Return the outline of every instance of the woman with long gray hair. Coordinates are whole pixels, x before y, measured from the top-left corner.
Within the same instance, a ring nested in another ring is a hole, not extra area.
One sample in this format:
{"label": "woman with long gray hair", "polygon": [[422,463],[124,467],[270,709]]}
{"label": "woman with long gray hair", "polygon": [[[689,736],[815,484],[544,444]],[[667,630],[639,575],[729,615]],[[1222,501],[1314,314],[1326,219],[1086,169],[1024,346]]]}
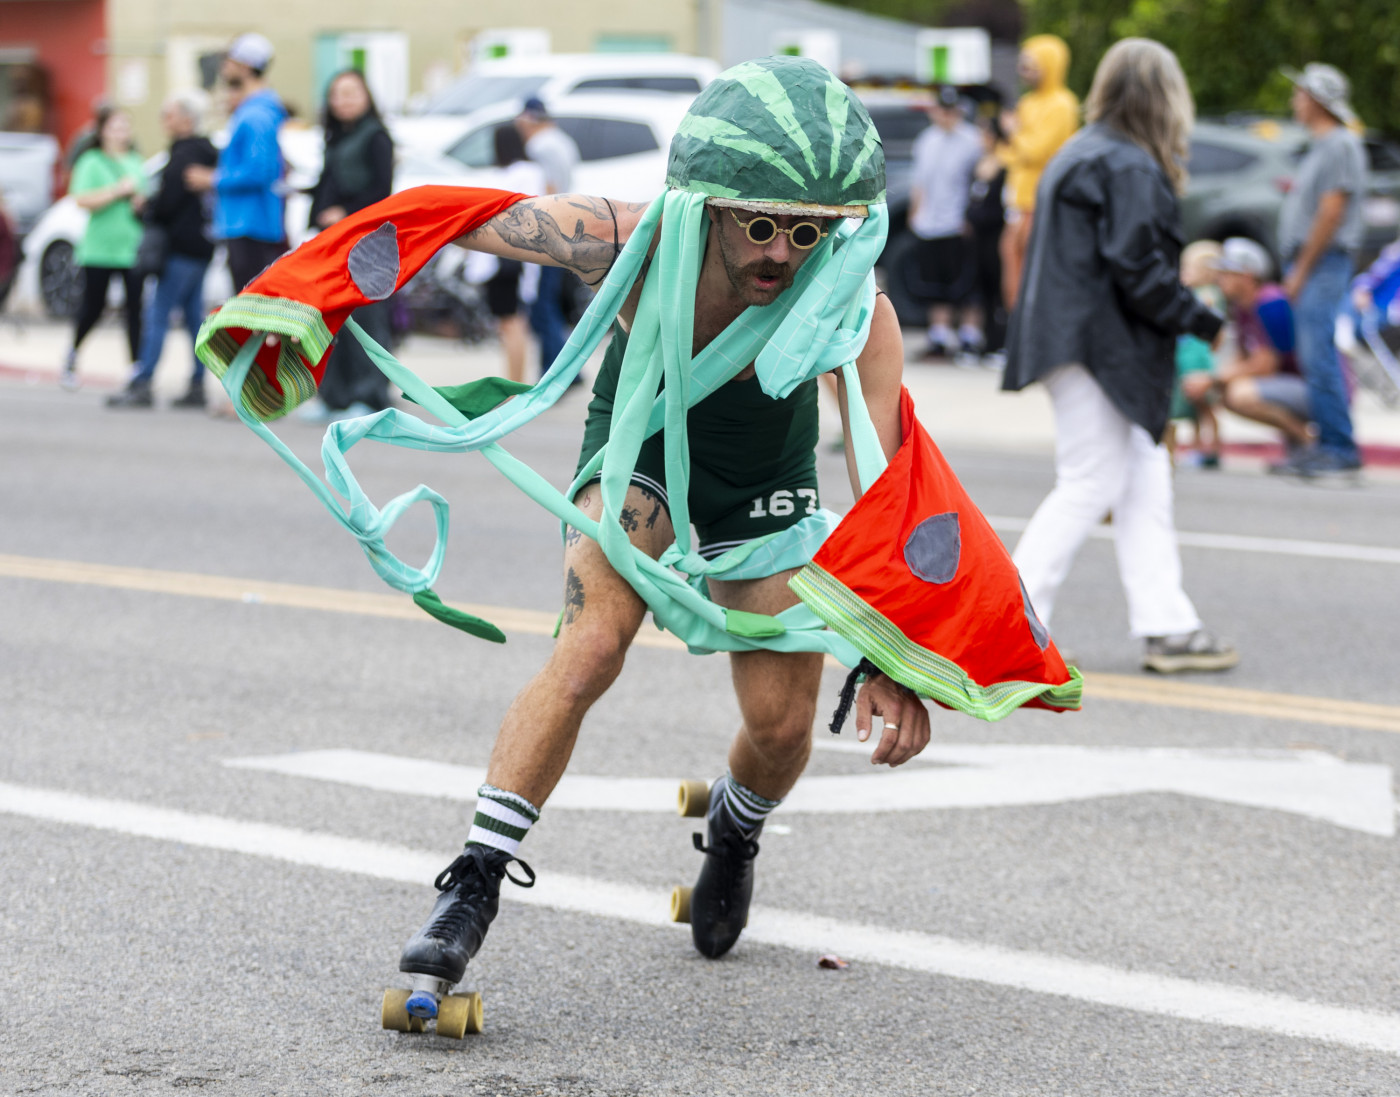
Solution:
{"label": "woman with long gray hair", "polygon": [[1235,649],[1206,630],[1184,588],[1174,523],[1171,463],[1162,443],[1172,394],[1176,335],[1186,332],[1213,341],[1223,322],[1180,283],[1178,265],[1183,243],[1178,198],[1187,181],[1184,164],[1195,107],[1176,55],[1156,41],[1126,38],[1109,49],[1099,64],[1085,108],[1087,127],[1062,148],[1041,179],[1019,302],[1010,327],[1004,389],[1017,391],[1038,380],[1049,389],[1056,423],[1056,484],[1027,525],[1013,556],[1041,620],[1050,622],[1057,592],[1086,536],[1111,512],[1120,577],[1127,597],[1131,633],[1144,641],[1143,668],[1162,672],[1229,669],[1239,661]]}

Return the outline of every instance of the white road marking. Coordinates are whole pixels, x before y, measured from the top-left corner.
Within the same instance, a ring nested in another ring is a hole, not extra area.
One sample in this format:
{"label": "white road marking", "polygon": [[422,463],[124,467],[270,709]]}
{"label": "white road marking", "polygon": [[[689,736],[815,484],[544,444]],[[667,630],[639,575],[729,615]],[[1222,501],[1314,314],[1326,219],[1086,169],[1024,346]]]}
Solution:
{"label": "white road marking", "polygon": [[[1394,837],[1397,824],[1390,766],[1346,762],[1320,751],[1253,751],[932,744],[916,760],[940,765],[936,770],[917,766],[852,776],[805,776],[778,810],[783,813],[868,813],[1066,803],[1101,797],[1164,792],[1295,814],[1369,834]],[[355,750],[331,749],[225,760],[225,765],[392,792],[471,801],[486,775],[483,768]],[[550,810],[675,812],[677,779],[565,775],[549,801]],[[869,754],[875,743],[840,743],[817,738],[817,748]]]}
{"label": "white road marking", "polygon": [[[813,954],[835,950],[845,958],[1206,1024],[1226,1026],[1400,1055],[1400,1016],[1312,1002],[1225,984],[1193,981],[1030,952],[756,906],[743,939]],[[443,867],[441,854],[271,825],[0,782],[0,812],[51,822],[63,823],[393,881],[426,884]],[[546,871],[532,890],[507,887],[501,895],[510,901],[669,929],[666,893]]]}
{"label": "white road marking", "polygon": [[[1178,544],[1186,547],[1374,563],[1400,564],[1400,549],[1383,546],[1199,532],[1177,531]],[[988,515],[988,520],[995,530],[1008,532],[1023,532],[1029,519]],[[1096,540],[1112,540],[1113,532],[1110,527],[1098,526],[1089,535]]]}

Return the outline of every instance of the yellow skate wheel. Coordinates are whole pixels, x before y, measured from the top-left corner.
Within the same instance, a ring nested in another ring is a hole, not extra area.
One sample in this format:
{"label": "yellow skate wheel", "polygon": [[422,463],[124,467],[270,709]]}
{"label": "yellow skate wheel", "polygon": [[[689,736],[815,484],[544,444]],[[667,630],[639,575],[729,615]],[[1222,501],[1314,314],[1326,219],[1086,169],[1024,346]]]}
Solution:
{"label": "yellow skate wheel", "polygon": [[678,813],[684,817],[700,818],[705,816],[708,809],[709,786],[706,782],[697,780],[685,780],[680,783],[678,794]]}
{"label": "yellow skate wheel", "polygon": [[406,990],[390,988],[385,990],[381,1010],[381,1024],[383,1029],[404,1032],[414,1031],[413,1022],[419,1020],[407,1014],[406,1005],[410,992]]}
{"label": "yellow skate wheel", "polygon": [[690,905],[692,889],[686,886],[678,886],[673,889],[670,902],[670,914],[671,922],[689,924],[691,920]]}
{"label": "yellow skate wheel", "polygon": [[436,1026],[436,1030],[439,1035],[459,1040],[467,1033],[481,1033],[483,1026],[483,1006],[480,993],[445,996],[440,1002]]}

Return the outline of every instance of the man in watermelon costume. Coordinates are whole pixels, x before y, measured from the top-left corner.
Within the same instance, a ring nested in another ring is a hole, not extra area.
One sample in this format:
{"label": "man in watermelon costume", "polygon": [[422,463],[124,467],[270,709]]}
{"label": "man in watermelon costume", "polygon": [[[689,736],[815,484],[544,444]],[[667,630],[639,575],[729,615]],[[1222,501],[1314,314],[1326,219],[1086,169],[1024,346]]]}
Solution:
{"label": "man in watermelon costume", "polygon": [[[903,344],[892,306],[875,291],[872,269],[885,240],[884,161],[879,139],[860,101],[824,67],[800,58],[767,58],[728,69],[695,100],[671,146],[666,194],[645,207],[574,195],[535,197],[437,187],[410,191],[348,219],[272,268],[207,323],[200,349],[248,424],[265,436],[359,540],[375,570],[445,621],[499,640],[493,626],[444,607],[431,590],[443,543],[426,569],[411,569],[384,548],[383,533],[409,502],[427,498],[445,530],[445,503],[425,487],[378,512],[363,495],[342,458],[363,438],[428,449],[479,452],[564,522],[564,608],[552,657],[514,701],[500,729],[465,850],[440,876],[434,912],[405,948],[399,967],[415,977],[408,1012],[432,1017],[442,985],[460,981],[497,911],[500,883],[512,861],[535,878],[515,854],[566,767],[584,716],[615,679],[646,613],[697,651],[729,651],[742,723],[709,796],[703,865],[690,903],[693,943],[711,959],[729,951],[745,926],[762,823],[797,781],[809,755],[824,653],[854,668],[850,685],[862,741],[879,715],[884,729],[871,761],[896,766],[915,756],[930,739],[925,697],[991,720],[1022,704],[1077,708],[1080,690],[1025,601],[1008,556],[919,427],[902,383]],[[600,291],[549,376],[507,402],[425,387],[375,347],[375,361],[446,426],[426,426],[397,408],[329,427],[324,448],[329,483],[349,501],[345,508],[262,425],[314,391],[329,335],[361,300],[390,294],[442,235],[474,250],[571,269]],[[608,331],[614,334],[596,381],[574,484],[561,495],[496,443],[558,398]],[[858,506],[845,523],[817,505],[817,375],[836,370]],[[298,339],[263,347],[265,331]]]}

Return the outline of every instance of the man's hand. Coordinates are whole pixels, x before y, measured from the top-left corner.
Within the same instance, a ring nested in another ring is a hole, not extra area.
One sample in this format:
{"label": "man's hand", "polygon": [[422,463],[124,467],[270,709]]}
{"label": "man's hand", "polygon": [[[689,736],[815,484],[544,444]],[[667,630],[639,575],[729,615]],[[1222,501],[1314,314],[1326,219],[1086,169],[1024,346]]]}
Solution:
{"label": "man's hand", "polygon": [[1357,311],[1364,314],[1372,309],[1373,301],[1373,297],[1370,291],[1364,288],[1358,288],[1352,292],[1352,302]]}
{"label": "man's hand", "polygon": [[922,751],[930,740],[930,725],[928,713],[923,703],[914,693],[882,674],[878,674],[863,682],[855,701],[857,737],[860,742],[867,741],[871,733],[873,716],[881,716],[885,724],[880,742],[871,758],[872,764],[901,765]]}
{"label": "man's hand", "polygon": [[1306,281],[1305,272],[1301,270],[1299,265],[1295,265],[1288,273],[1282,285],[1283,292],[1289,300],[1295,303]]}
{"label": "man's hand", "polygon": [[317,216],[317,224],[322,228],[329,228],[347,216],[347,212],[343,206],[335,205],[322,210]]}
{"label": "man's hand", "polygon": [[200,192],[209,190],[212,186],[215,169],[204,165],[188,165],[183,172],[183,179],[187,188],[193,191]]}

